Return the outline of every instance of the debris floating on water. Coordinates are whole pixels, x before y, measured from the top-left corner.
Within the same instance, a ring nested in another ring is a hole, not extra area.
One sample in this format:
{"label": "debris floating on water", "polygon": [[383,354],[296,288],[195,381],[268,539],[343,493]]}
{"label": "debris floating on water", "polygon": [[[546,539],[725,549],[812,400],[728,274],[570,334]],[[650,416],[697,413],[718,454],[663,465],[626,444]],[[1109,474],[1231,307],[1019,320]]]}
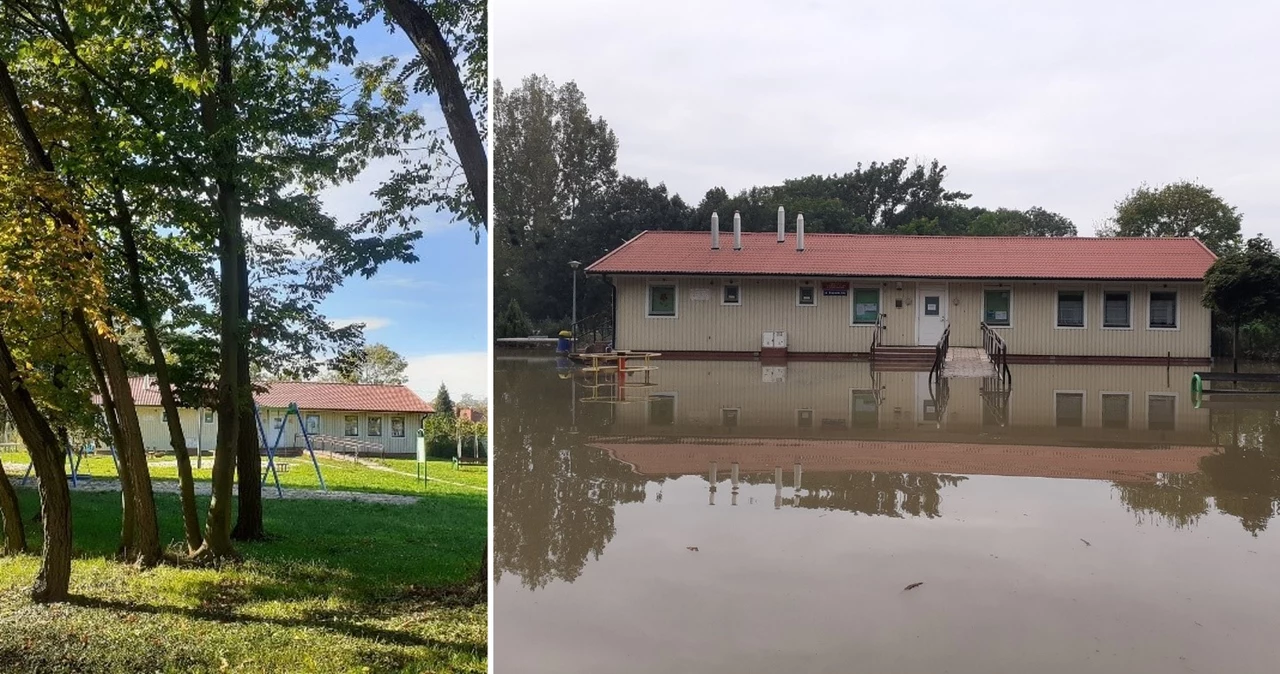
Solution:
{"label": "debris floating on water", "polygon": [[695,552],[699,552],[699,548],[695,546],[689,546],[688,545],[687,550]]}
{"label": "debris floating on water", "polygon": [[1091,543],[1088,541],[1082,538],[1080,539],[1086,546],[1090,546],[1091,548]]}
{"label": "debris floating on water", "polygon": [[923,585],[923,582],[916,582],[906,586],[903,591],[908,591],[914,589]]}

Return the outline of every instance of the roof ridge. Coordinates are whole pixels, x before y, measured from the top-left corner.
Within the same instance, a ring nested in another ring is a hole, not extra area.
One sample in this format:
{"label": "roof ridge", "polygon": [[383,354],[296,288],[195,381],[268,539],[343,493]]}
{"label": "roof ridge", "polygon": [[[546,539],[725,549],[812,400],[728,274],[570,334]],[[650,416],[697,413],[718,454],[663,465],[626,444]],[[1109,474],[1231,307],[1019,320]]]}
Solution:
{"label": "roof ridge", "polygon": [[[1191,240],[1204,245],[1197,237],[1167,236],[1148,237],[1144,236],[1054,236],[1028,235],[997,235],[925,234],[832,232],[805,232],[806,238],[819,237],[870,237],[893,238],[991,240],[1098,241],[1132,240],[1151,241],[1182,241]],[[648,233],[667,235],[700,235],[708,233],[700,230],[659,230],[644,230],[641,235]],[[775,231],[745,231],[741,234],[775,236]],[[600,259],[597,263],[603,261],[621,249],[621,246]],[[795,236],[795,231],[789,231],[784,234],[790,237]],[[639,235],[631,239],[628,243],[637,239]]]}

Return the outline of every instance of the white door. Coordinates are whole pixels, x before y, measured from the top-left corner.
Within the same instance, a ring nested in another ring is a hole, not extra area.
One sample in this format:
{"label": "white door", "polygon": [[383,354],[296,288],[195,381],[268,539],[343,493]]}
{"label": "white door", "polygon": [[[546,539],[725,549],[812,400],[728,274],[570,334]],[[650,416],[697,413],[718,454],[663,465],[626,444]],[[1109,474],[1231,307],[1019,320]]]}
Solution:
{"label": "white door", "polygon": [[933,346],[940,340],[947,324],[948,318],[948,298],[947,287],[943,285],[930,286],[920,285],[917,290],[916,306],[917,344],[924,346]]}

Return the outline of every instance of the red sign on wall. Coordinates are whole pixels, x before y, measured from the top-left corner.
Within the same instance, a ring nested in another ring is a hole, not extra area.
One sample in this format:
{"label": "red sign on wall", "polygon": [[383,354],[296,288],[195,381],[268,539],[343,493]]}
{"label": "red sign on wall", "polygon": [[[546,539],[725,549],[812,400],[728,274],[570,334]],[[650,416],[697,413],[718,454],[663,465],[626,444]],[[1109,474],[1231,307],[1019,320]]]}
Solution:
{"label": "red sign on wall", "polygon": [[847,296],[849,291],[850,286],[850,282],[822,282],[822,290],[824,296]]}

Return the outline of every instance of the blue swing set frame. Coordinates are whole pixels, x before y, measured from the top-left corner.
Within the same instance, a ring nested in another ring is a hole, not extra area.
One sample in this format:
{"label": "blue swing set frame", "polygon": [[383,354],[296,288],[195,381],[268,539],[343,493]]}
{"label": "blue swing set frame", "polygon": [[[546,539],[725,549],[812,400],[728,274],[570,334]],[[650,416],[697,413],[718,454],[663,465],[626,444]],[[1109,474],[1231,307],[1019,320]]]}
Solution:
{"label": "blue swing set frame", "polygon": [[255,403],[254,410],[260,438],[263,446],[267,452],[268,461],[261,479],[264,487],[269,476],[273,477],[278,497],[283,498],[283,492],[275,461],[275,454],[278,449],[290,416],[296,416],[301,430],[307,451],[311,459],[322,491],[328,490],[315,454],[312,441],[304,420],[296,403],[290,403],[277,431],[274,443],[268,443],[259,406]]}

